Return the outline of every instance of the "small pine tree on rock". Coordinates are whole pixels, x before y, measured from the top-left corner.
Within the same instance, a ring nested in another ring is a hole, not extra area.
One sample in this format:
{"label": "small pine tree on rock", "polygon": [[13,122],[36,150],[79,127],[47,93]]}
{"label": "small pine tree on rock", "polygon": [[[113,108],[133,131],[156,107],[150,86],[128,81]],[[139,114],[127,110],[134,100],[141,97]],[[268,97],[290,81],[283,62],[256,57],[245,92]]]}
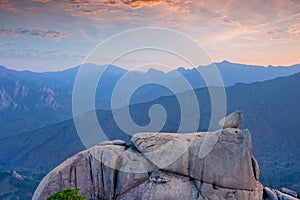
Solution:
{"label": "small pine tree on rock", "polygon": [[59,191],[46,199],[49,200],[85,200],[86,198],[84,196],[80,195],[77,194],[79,190],[80,189],[74,188],[66,188],[66,189]]}

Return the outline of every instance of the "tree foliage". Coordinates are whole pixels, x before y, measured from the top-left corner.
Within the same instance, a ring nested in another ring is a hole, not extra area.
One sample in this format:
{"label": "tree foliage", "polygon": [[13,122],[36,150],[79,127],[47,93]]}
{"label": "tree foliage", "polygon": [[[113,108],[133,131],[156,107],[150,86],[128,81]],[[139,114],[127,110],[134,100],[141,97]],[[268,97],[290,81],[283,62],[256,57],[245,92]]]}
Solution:
{"label": "tree foliage", "polygon": [[66,188],[66,189],[59,191],[46,199],[49,200],[85,200],[86,198],[84,196],[80,195],[77,194],[79,190],[80,189],[74,188]]}

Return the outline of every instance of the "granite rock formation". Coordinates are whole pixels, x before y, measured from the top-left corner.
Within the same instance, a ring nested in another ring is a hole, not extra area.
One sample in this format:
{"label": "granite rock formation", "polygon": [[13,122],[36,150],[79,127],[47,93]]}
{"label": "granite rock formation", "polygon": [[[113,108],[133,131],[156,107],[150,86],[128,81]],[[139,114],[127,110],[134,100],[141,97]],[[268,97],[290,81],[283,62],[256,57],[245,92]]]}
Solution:
{"label": "granite rock formation", "polygon": [[130,145],[120,140],[104,142],[87,150],[81,152],[68,159],[46,175],[34,193],[33,200],[43,200],[47,197],[65,188],[79,188],[79,194],[85,195],[87,199],[114,199],[121,200],[144,199],[184,199],[199,200],[216,199],[257,200],[268,199],[272,200],[281,199],[291,200],[296,199],[294,192],[287,189],[279,191],[265,187],[258,181],[260,172],[258,164],[252,154],[252,144],[250,132],[246,129],[242,130],[237,128],[241,121],[242,112],[228,117],[235,120],[225,120],[226,127],[222,122],[222,129],[214,132],[202,132],[186,134],[162,133],[140,133],[133,135]]}

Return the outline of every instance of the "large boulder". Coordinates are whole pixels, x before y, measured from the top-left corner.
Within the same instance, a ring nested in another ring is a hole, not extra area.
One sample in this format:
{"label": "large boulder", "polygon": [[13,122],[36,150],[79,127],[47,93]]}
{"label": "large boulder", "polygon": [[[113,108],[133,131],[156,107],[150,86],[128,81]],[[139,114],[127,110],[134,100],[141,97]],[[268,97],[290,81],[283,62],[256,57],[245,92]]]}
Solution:
{"label": "large boulder", "polygon": [[75,155],[64,162],[49,173],[40,183],[33,196],[33,200],[41,200],[65,188],[80,188],[79,193],[90,199],[200,199],[255,199],[259,200],[263,198],[263,186],[258,182],[259,172],[259,167],[252,154],[251,136],[248,130],[242,130],[235,128],[226,128],[215,132],[192,133],[188,134],[156,133],[141,133],[133,135],[130,145],[120,141],[105,142]]}
{"label": "large boulder", "polygon": [[116,180],[120,157],[125,150],[125,146],[115,145],[102,145],[93,147],[87,150],[83,151],[68,159],[46,175],[40,183],[33,196],[33,199],[44,199],[60,190],[67,188],[80,188],[80,193],[85,195],[89,199],[111,199],[115,197]]}
{"label": "large boulder", "polygon": [[[257,179],[259,175],[257,169],[257,164],[253,163],[251,149],[251,137],[249,131],[231,128],[229,128],[210,133],[179,134],[157,133],[140,133],[133,136],[131,141],[138,151],[142,153],[148,160],[154,164],[157,168],[187,176],[206,183],[213,184],[226,188],[245,190],[254,190],[258,184]],[[199,154],[206,155],[202,158]],[[254,170],[253,166],[256,166]]]}

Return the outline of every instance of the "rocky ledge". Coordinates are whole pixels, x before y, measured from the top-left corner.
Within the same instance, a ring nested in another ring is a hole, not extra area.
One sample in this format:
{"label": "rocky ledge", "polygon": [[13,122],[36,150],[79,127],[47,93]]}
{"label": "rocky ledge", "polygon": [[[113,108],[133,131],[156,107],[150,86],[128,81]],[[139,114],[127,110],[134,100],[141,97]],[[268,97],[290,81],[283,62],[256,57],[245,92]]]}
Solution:
{"label": "rocky ledge", "polygon": [[252,154],[251,134],[248,130],[242,130],[237,127],[241,122],[235,123],[231,122],[233,116],[238,120],[242,120],[241,112],[230,116],[230,120],[224,119],[221,123],[222,129],[214,132],[202,132],[186,134],[158,133],[140,133],[133,136],[129,145],[120,140],[108,141],[79,153],[68,159],[46,175],[34,193],[33,200],[41,200],[65,188],[79,188],[79,194],[85,195],[87,199],[116,199],[120,200],[145,199],[189,199],[193,200],[220,199],[258,200],[263,199],[296,199],[288,189],[282,192],[263,187],[258,180],[260,171],[258,164]]}

